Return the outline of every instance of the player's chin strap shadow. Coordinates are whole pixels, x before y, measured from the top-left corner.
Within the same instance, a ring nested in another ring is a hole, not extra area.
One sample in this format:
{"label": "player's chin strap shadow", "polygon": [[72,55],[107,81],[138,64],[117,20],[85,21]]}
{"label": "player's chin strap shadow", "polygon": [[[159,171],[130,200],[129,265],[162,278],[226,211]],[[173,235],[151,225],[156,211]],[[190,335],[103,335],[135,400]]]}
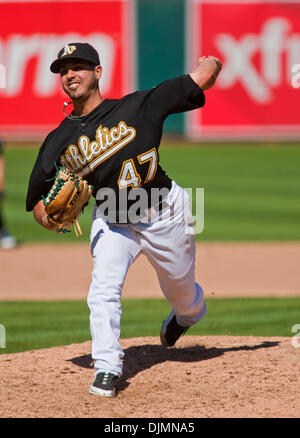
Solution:
{"label": "player's chin strap shadow", "polygon": [[66,110],[67,106],[73,103],[72,101],[69,102],[65,101],[64,103],[63,112],[66,117],[71,120],[79,120],[83,117],[78,116],[80,117],[73,116],[72,114],[68,115],[66,112]]}

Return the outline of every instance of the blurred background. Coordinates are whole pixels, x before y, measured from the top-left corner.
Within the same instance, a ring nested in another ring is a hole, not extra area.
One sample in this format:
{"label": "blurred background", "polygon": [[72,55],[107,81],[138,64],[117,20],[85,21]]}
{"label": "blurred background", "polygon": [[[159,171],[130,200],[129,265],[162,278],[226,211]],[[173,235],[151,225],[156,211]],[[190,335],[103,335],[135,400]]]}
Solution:
{"label": "blurred background", "polygon": [[[216,85],[206,93],[206,106],[199,111],[169,116],[165,122],[160,159],[168,174],[185,187],[205,187],[205,230],[198,238],[206,240],[292,240],[300,238],[299,223],[299,163],[300,113],[299,108],[300,82],[300,1],[267,1],[163,0],[67,1],[0,1],[0,61],[1,67],[0,96],[1,179],[0,184],[2,215],[9,224],[10,233],[20,242],[39,240],[59,241],[60,237],[35,225],[31,214],[25,213],[25,198],[29,176],[39,148],[46,135],[63,120],[62,108],[65,100],[58,77],[50,72],[49,65],[66,42],[88,41],[98,48],[104,71],[100,86],[103,97],[118,98],[137,89],[150,88],[169,78],[188,73],[194,69],[200,56],[213,54],[225,63]],[[81,220],[89,229],[90,219],[87,213]],[[74,241],[73,232],[64,241]],[[11,246],[14,242],[6,240],[3,245]],[[9,233],[2,229],[2,237]]]}
{"label": "blurred background", "polygon": [[[25,201],[29,177],[39,149],[46,135],[64,119],[62,109],[66,99],[61,90],[58,76],[50,73],[49,66],[63,46],[70,42],[88,41],[98,49],[104,72],[99,86],[104,97],[117,98],[136,90],[150,88],[165,80],[193,71],[200,55],[215,55],[223,61],[223,69],[215,86],[206,92],[206,106],[201,110],[169,116],[165,122],[160,152],[160,163],[172,179],[185,188],[204,188],[204,231],[195,237],[199,243],[197,274],[202,278],[210,299],[222,292],[242,296],[253,293],[298,296],[292,301],[259,301],[253,306],[254,319],[249,301],[222,301],[210,303],[211,315],[204,324],[205,333],[211,333],[211,321],[222,321],[213,325],[214,333],[228,333],[289,335],[292,324],[298,323],[300,286],[298,263],[300,255],[300,87],[300,1],[179,0],[7,1],[0,1],[0,137],[2,141],[0,151],[0,278],[8,280],[2,287],[2,297],[17,297],[21,287],[14,283],[20,274],[20,268],[27,256],[22,251],[31,245],[46,242],[58,244],[84,244],[84,249],[77,250],[74,262],[86,260],[89,256],[88,244],[91,219],[92,201],[80,220],[83,236],[78,240],[73,232],[63,236],[47,231],[35,223],[32,214],[25,211]],[[153,300],[153,307],[137,303],[138,312],[127,314],[123,336],[156,334],[163,315],[156,312]],[[57,245],[52,252],[42,253],[35,249],[31,274],[36,282],[24,281],[23,296],[35,285],[43,294],[47,284],[47,266],[52,262],[52,272],[60,273]],[[55,326],[61,329],[66,314],[60,302],[52,313],[62,316],[60,322],[50,322],[41,345],[57,345],[57,334],[49,335]],[[86,296],[90,272],[77,264],[74,269],[79,278],[70,286],[82,297]],[[89,338],[85,303],[80,302],[82,317],[76,340]],[[0,319],[6,325],[15,324],[16,308],[10,303]],[[24,325],[21,319],[15,335],[21,340]],[[45,315],[49,308],[42,310],[37,306],[36,315]],[[131,286],[138,281],[134,270]],[[37,330],[41,331],[41,321],[37,319]],[[23,316],[27,306],[18,308]],[[30,318],[32,306],[28,306],[28,322]],[[73,330],[67,341],[74,341]],[[156,290],[149,279],[149,289]],[[16,262],[12,256],[15,252],[19,257]],[[156,308],[163,309],[160,299]],[[152,315],[141,314],[152,309]],[[71,314],[76,315],[75,304]]]}
{"label": "blurred background", "polygon": [[[101,81],[101,91],[105,97],[117,98],[136,89],[150,88],[162,81],[188,72],[195,67],[200,56],[211,54],[218,56],[225,64],[216,86],[210,93],[205,110],[192,112],[187,119],[183,114],[170,117],[165,123],[165,133],[184,134],[189,137],[221,139],[260,139],[299,138],[298,92],[293,88],[300,84],[299,56],[300,50],[300,1],[261,1],[179,0],[130,0],[76,1],[74,8],[71,0],[59,1],[1,1],[0,62],[6,75],[0,82],[1,135],[6,138],[26,140],[36,138],[40,140],[63,119],[62,104],[65,98],[61,90],[58,77],[49,71],[49,65],[66,43],[74,41],[89,41],[98,49],[104,72]],[[91,22],[91,17],[98,18]],[[16,17],[15,8],[19,11]]]}

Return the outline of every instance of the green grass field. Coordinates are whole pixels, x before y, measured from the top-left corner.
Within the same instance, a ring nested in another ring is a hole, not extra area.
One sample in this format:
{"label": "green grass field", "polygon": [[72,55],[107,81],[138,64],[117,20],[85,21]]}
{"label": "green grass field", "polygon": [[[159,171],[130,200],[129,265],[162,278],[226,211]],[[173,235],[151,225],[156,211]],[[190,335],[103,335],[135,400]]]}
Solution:
{"label": "green grass field", "polygon": [[[89,310],[85,301],[62,301],[58,302],[1,302],[0,311],[0,321],[6,328],[6,348],[0,348],[0,354],[4,354],[83,342],[90,340],[89,319]],[[187,335],[231,335],[276,336],[293,336],[291,330],[293,325],[299,323],[300,297],[298,298],[237,298],[219,299],[211,298],[206,300],[208,308],[205,318],[190,329]],[[169,304],[164,300],[160,299],[142,300],[128,299],[123,301],[123,308],[121,326],[121,338],[148,336],[159,336],[161,324],[169,312]]]}
{"label": "green grass field", "polygon": [[[249,144],[231,146],[210,144],[199,147],[189,144],[163,144],[160,150],[161,165],[176,182],[185,188],[203,187],[205,192],[205,231],[195,238],[207,241],[291,241],[300,240],[300,148],[295,145]],[[63,345],[90,340],[89,311],[85,301],[68,301],[64,302],[0,302],[0,323],[6,327],[6,349],[0,349],[0,354]],[[260,299],[237,298],[233,299],[208,299],[208,315],[187,333],[198,335],[236,335],[291,336],[291,327],[299,322],[300,298]],[[4,206],[5,217],[10,231],[21,243],[34,242],[73,243],[88,242],[91,219],[92,201],[80,220],[83,236],[78,240],[73,233],[58,235],[44,229],[35,223],[32,214],[25,211],[25,203],[28,180],[38,149],[17,147],[5,149],[6,165],[6,196]],[[161,322],[169,312],[169,307],[165,300],[124,300],[120,337],[158,336]]]}
{"label": "green grass field", "polygon": [[[188,144],[168,145],[160,147],[160,160],[163,167],[172,178],[185,188],[203,187],[205,195],[205,223],[204,232],[196,236],[197,239],[209,241],[249,241],[253,240],[266,241],[300,240],[300,147],[293,145],[256,145],[230,146],[210,144],[199,147]],[[6,160],[6,180],[7,194],[5,204],[5,215],[11,231],[21,242],[75,242],[76,238],[73,232],[62,236],[48,231],[37,225],[34,221],[31,213],[25,212],[25,203],[28,180],[37,154],[37,149],[21,148],[7,148],[5,152]],[[88,239],[93,201],[89,206],[80,220],[84,234],[80,241]]]}

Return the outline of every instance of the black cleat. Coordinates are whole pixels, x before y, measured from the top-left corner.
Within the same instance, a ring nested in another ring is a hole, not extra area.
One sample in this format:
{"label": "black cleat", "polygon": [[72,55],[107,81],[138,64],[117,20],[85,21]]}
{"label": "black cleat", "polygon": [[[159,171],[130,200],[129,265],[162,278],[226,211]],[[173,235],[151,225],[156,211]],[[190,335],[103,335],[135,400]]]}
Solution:
{"label": "black cleat", "polygon": [[184,327],[180,326],[177,322],[176,317],[173,313],[170,313],[170,314],[165,321],[163,321],[162,327],[160,333],[160,338],[162,345],[167,346],[165,347],[170,347],[174,346],[176,342],[189,328],[190,327]]}
{"label": "black cleat", "polygon": [[93,383],[90,387],[89,392],[94,395],[99,395],[107,397],[114,397],[115,395],[115,384],[118,378],[119,377],[115,374],[108,372],[101,372],[97,374],[95,379]]}

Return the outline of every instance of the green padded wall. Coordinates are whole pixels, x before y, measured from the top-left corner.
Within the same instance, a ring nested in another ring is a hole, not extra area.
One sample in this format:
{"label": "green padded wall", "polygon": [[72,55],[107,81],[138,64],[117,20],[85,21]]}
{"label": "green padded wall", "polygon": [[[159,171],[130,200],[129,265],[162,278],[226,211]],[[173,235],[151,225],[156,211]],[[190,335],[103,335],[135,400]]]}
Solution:
{"label": "green padded wall", "polygon": [[[184,27],[185,20],[184,15],[184,0],[136,0],[136,25],[137,33],[136,38],[137,60],[137,89],[144,89],[150,88],[167,79],[178,76],[185,73],[184,68],[184,46],[185,42]],[[168,133],[177,134],[183,133],[184,125],[184,118],[182,114],[177,114],[168,117],[164,126],[164,132]]]}

